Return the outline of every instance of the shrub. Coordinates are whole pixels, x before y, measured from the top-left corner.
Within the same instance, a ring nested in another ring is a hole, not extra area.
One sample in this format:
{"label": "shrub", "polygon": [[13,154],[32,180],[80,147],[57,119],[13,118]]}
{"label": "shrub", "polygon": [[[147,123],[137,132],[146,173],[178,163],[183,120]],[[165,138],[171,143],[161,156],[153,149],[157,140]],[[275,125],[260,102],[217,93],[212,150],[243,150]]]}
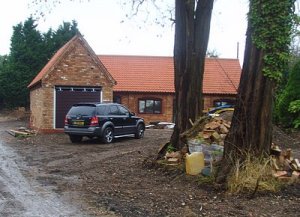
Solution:
{"label": "shrub", "polygon": [[[276,104],[276,114],[279,121],[282,124],[286,127],[290,127],[295,126],[296,121],[299,117],[299,110],[297,111],[294,110],[295,106],[297,107],[297,103],[300,99],[300,61],[295,64],[295,65],[290,72],[287,84],[285,88],[282,93],[278,96]],[[293,102],[295,102],[296,101],[295,105]],[[291,110],[290,108],[291,105]]]}
{"label": "shrub", "polygon": [[293,114],[295,114],[295,117],[293,121],[294,128],[300,128],[300,100],[294,100],[296,101],[292,101],[289,105],[288,111]]}

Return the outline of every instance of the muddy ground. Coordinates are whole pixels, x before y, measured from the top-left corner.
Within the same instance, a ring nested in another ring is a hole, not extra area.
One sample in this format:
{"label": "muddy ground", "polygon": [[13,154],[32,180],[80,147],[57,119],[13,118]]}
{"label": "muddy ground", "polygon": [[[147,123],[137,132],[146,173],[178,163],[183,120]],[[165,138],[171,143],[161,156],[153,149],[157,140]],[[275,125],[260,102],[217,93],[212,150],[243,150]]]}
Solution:
{"label": "muddy ground", "polygon": [[[53,204],[60,216],[123,216],[134,217],[146,216],[153,217],[168,216],[173,217],[214,216],[299,216],[300,184],[294,184],[278,193],[271,193],[257,194],[255,198],[251,199],[246,195],[230,195],[219,190],[202,184],[194,177],[186,176],[183,172],[176,170],[171,170],[160,167],[152,167],[144,161],[156,153],[160,145],[168,141],[171,134],[171,130],[147,130],[144,138],[139,140],[132,138],[117,139],[113,144],[102,144],[95,140],[86,140],[79,144],[72,144],[66,135],[60,134],[39,135],[28,138],[15,138],[5,132],[6,129],[26,126],[26,122],[17,120],[0,120],[0,140],[5,150],[9,150],[10,158],[16,165],[24,179],[31,187],[31,195],[36,191],[37,197],[32,197],[31,200],[39,200],[38,206],[31,206],[37,208],[42,205],[46,194],[50,197]],[[299,132],[294,138],[294,134],[287,134],[276,128],[274,139],[277,143],[284,142],[287,147],[292,147],[295,154],[299,155]],[[9,215],[0,204],[0,214],[8,216],[22,216],[22,210],[26,210],[26,204],[19,201],[16,205],[24,206],[14,215]],[[8,201],[7,197],[8,193],[2,190],[0,180],[0,201]],[[44,211],[46,213],[37,216],[59,216],[48,214],[48,209],[40,209],[40,214]],[[17,186],[22,181],[18,175],[13,186]],[[1,160],[5,162],[6,158],[0,155]],[[4,173],[0,170],[0,178]]]}

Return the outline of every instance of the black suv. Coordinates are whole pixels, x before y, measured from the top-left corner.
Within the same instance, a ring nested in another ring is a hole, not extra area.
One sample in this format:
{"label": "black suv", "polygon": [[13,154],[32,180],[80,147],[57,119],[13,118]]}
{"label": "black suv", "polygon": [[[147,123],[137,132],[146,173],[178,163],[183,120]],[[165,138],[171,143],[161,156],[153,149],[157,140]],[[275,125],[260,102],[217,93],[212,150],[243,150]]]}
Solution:
{"label": "black suv", "polygon": [[90,138],[97,137],[101,138],[104,143],[111,143],[115,137],[125,136],[129,135],[133,135],[137,138],[143,138],[145,129],[145,124],[143,119],[136,116],[125,107],[122,105],[114,103],[80,103],[72,106],[65,118],[64,132],[69,135],[71,142],[80,142],[85,135]]}

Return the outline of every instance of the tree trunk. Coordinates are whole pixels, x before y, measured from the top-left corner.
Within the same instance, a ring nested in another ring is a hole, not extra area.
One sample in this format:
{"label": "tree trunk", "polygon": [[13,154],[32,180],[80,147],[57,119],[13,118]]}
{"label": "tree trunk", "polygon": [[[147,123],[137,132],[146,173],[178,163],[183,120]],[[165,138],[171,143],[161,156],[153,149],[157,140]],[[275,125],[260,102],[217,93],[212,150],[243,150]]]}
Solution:
{"label": "tree trunk", "polygon": [[171,139],[171,144],[179,150],[183,147],[183,145],[179,138],[180,134],[191,127],[189,120],[195,121],[197,117],[202,115],[203,106],[202,87],[204,68],[205,57],[209,38],[211,14],[213,7],[213,0],[203,0],[199,1],[191,0],[176,0],[175,7],[175,37],[174,52],[175,86],[175,127]]}
{"label": "tree trunk", "polygon": [[238,161],[240,166],[246,158],[252,158],[261,159],[269,155],[270,148],[272,140],[272,112],[274,99],[275,85],[279,81],[287,63],[289,51],[288,48],[290,42],[292,30],[294,13],[294,0],[251,0],[249,5],[248,26],[244,60],[237,100],[230,130],[225,140],[224,155],[219,169],[217,173],[216,181],[220,183],[226,183],[229,175],[233,167]]}
{"label": "tree trunk", "polygon": [[244,160],[247,155],[255,156],[258,157],[267,155],[269,153],[272,137],[272,114],[274,90],[274,82],[270,79],[264,76],[262,71],[264,64],[264,51],[258,48],[253,44],[251,28],[248,27],[244,60],[240,83],[238,91],[237,102],[233,116],[230,130],[225,140],[224,153],[222,163],[217,175],[217,182],[221,183],[225,183],[228,175],[232,167],[237,160]]}

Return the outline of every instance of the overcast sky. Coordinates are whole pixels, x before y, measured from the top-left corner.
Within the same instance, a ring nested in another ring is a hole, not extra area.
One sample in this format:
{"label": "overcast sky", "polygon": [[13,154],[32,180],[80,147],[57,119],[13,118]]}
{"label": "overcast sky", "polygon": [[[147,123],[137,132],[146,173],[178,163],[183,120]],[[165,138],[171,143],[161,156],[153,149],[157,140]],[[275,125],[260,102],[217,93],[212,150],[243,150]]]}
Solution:
{"label": "overcast sky", "polygon": [[[45,33],[51,26],[54,30],[64,21],[70,22],[75,19],[78,23],[78,28],[84,36],[87,41],[97,54],[147,55],[168,56],[173,55],[174,29],[169,21],[164,28],[147,23],[143,24],[142,20],[138,21],[139,17],[132,20],[124,19],[129,7],[121,7],[122,0],[97,0],[83,1],[79,4],[79,0],[73,3],[68,0],[61,0],[62,4],[56,6],[51,13],[47,13],[46,16],[38,21],[38,29]],[[248,0],[216,0],[212,17],[211,30],[209,45],[209,50],[216,50],[220,57],[225,58],[237,58],[237,44],[239,41],[240,47],[240,60],[242,60],[244,46],[246,27],[246,14],[248,10]],[[36,7],[29,3],[33,0],[9,0],[1,4],[0,13],[0,55],[9,54],[10,40],[12,33],[12,27],[25,20],[36,11]],[[168,2],[175,2],[175,0],[161,0],[163,3]],[[156,16],[155,12],[151,12],[149,16],[152,17]],[[46,11],[44,7],[43,11]]]}

